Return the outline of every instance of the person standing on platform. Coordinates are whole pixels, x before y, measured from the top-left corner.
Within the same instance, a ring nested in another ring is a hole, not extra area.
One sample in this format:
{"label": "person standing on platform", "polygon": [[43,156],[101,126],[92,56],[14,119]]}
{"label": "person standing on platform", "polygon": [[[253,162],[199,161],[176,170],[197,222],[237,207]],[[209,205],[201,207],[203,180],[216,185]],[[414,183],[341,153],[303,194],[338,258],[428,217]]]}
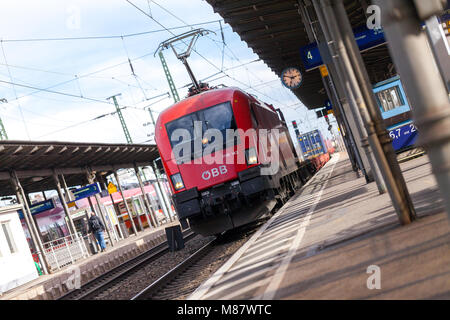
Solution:
{"label": "person standing on platform", "polygon": [[102,252],[106,252],[106,244],[105,242],[103,233],[105,229],[105,227],[101,220],[94,214],[96,213],[91,213],[91,215],[88,222],[89,229],[89,233],[93,233],[100,247]]}

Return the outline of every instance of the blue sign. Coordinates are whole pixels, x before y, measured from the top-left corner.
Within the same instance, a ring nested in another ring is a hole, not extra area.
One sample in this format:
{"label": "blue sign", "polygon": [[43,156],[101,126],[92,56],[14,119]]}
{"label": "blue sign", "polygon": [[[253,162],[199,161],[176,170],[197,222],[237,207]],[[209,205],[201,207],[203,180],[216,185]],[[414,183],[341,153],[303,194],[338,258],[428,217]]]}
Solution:
{"label": "blue sign", "polygon": [[308,71],[318,67],[323,64],[322,57],[321,57],[319,49],[316,42],[315,42],[301,48],[300,49],[300,54],[306,71]]}
{"label": "blue sign", "polygon": [[327,111],[328,111],[333,109],[331,101],[328,99],[327,99],[325,103],[325,107]]}
{"label": "blue sign", "polygon": [[[383,29],[368,29],[364,26],[353,30],[355,39],[360,50],[363,51],[377,46],[385,43],[386,41],[384,35]],[[300,52],[303,63],[306,71],[314,69],[323,64],[324,64],[318,47],[316,42],[310,44],[300,48]]]}
{"label": "blue sign", "polygon": [[84,198],[89,197],[96,194],[102,192],[98,183],[94,183],[75,190],[73,191],[72,192],[75,198],[75,200],[79,200]]}
{"label": "blue sign", "polygon": [[414,145],[417,139],[418,135],[417,129],[413,123],[409,123],[407,124],[393,129],[389,129],[389,135],[392,140],[392,144],[395,151]]}
{"label": "blue sign", "polygon": [[[56,208],[55,207],[55,205],[53,199],[52,199],[34,204],[29,207],[32,215],[36,215],[42,212]],[[23,219],[24,217],[23,212],[22,210],[18,210],[19,215],[20,219]]]}

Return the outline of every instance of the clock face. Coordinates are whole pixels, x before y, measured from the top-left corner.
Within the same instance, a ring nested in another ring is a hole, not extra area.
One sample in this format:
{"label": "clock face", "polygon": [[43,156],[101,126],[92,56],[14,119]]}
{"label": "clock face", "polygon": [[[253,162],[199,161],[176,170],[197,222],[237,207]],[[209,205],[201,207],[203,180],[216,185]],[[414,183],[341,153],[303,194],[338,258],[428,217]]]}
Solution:
{"label": "clock face", "polygon": [[281,78],[283,85],[290,89],[294,89],[299,87],[302,81],[302,75],[299,69],[293,67],[289,67],[282,72]]}

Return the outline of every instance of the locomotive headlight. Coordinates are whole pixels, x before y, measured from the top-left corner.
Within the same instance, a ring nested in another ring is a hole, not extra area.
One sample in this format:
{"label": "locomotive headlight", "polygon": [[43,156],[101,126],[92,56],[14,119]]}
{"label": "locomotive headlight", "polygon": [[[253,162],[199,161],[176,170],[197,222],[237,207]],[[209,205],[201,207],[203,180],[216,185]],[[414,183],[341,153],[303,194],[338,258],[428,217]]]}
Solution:
{"label": "locomotive headlight", "polygon": [[184,184],[180,173],[177,173],[171,176],[171,178],[172,182],[174,187],[177,191],[184,188]]}
{"label": "locomotive headlight", "polygon": [[251,165],[255,164],[258,162],[257,153],[255,148],[249,148],[251,149],[247,149],[245,152],[247,164],[248,166]]}

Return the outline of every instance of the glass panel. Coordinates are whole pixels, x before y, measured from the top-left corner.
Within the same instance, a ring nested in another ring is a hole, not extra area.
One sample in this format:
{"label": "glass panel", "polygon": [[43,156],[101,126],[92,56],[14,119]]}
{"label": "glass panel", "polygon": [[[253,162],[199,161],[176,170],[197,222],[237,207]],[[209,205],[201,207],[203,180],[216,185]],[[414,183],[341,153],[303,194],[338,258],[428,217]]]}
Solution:
{"label": "glass panel", "polygon": [[384,112],[395,109],[396,108],[404,105],[404,103],[401,92],[399,86],[395,86],[378,92],[376,94],[377,101],[383,112]]}
{"label": "glass panel", "polygon": [[225,134],[225,129],[236,129],[236,125],[235,125],[233,113],[231,107],[230,103],[225,103],[212,107],[203,110],[203,120],[205,121],[207,129],[214,128],[219,130]]}
{"label": "glass panel", "polygon": [[192,137],[194,133],[194,121],[197,119],[195,114],[190,114],[170,122],[166,124],[166,128],[169,140],[170,140],[172,147],[173,148],[182,141],[182,140],[181,136],[178,141],[172,141],[171,136],[172,138],[172,135],[176,129],[184,129],[188,131],[190,135],[190,137]]}
{"label": "glass panel", "polygon": [[6,238],[11,254],[17,252],[17,250],[12,233],[10,229],[9,222],[5,222],[7,223],[2,223],[2,228]]}
{"label": "glass panel", "polygon": [[[194,140],[184,141],[181,138],[175,142],[170,139],[173,133],[177,129],[187,129],[191,138],[194,136],[194,121],[202,121],[202,131],[203,135],[207,129],[217,129],[221,131],[223,139],[223,146],[216,146],[216,152],[226,145],[226,133],[227,129],[231,129],[236,130],[237,128],[230,102],[225,102],[196,112],[182,117],[166,124],[166,128],[168,136],[171,141],[172,150],[177,145],[181,143],[189,143],[191,147],[192,160],[196,156],[203,156],[199,154],[193,155]],[[209,144],[214,143],[214,140],[202,143],[203,149]],[[174,155],[178,157],[176,158],[182,159],[187,155],[181,154]],[[194,137],[194,139],[201,139],[204,137]],[[183,151],[180,147],[179,151]]]}

